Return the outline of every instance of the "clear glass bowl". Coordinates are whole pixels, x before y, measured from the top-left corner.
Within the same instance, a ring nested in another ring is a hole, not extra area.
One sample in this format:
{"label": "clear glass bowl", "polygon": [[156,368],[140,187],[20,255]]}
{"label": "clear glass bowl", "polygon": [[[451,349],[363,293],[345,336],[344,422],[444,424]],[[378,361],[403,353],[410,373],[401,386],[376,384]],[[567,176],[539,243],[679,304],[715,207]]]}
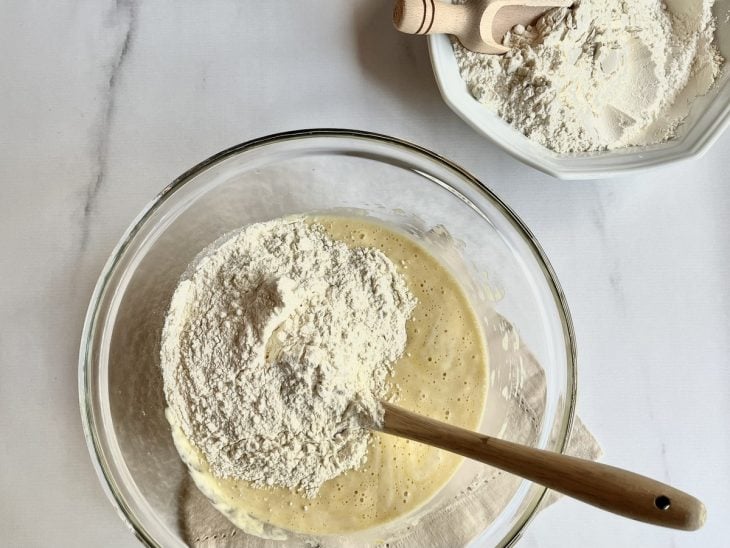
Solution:
{"label": "clear glass bowl", "polygon": [[[84,327],[79,364],[80,403],[87,442],[103,486],[125,520],[143,542],[155,546],[181,546],[215,534],[220,544],[253,546],[257,541],[232,529],[226,520],[210,509],[194,487],[173,445],[170,429],[163,412],[165,407],[159,363],[160,332],[171,295],[181,274],[199,251],[226,232],[251,223],[296,213],[357,210],[408,232],[414,237],[450,235],[468,264],[470,280],[462,280],[472,293],[490,346],[490,384],[482,432],[556,451],[564,450],[573,418],[576,385],[575,348],[569,313],[560,286],[538,242],[515,214],[480,182],[459,167],[423,148],[386,136],[345,130],[309,130],[272,135],[230,148],[197,165],[166,187],[133,222],[106,263],[93,294]],[[532,517],[545,493],[545,488],[503,474],[491,479],[490,492],[501,493],[493,520],[470,514],[471,529],[461,525],[459,514],[449,514],[454,533],[440,531],[440,543],[445,546],[474,543],[499,546],[511,544]],[[466,496],[465,487],[482,477],[487,467],[466,461],[449,485],[413,517],[350,537],[318,539],[325,545],[362,545],[376,542],[405,526],[417,533],[439,523],[434,514],[449,502]],[[516,334],[504,328],[514,326],[521,342],[540,365],[538,390],[530,395],[531,416],[525,417],[524,387],[528,380],[509,352],[518,346]],[[429,249],[449,262],[437,244]],[[400,545],[415,544],[409,536]],[[528,431],[518,421],[530,422]],[[289,544],[302,545],[295,536]]]}

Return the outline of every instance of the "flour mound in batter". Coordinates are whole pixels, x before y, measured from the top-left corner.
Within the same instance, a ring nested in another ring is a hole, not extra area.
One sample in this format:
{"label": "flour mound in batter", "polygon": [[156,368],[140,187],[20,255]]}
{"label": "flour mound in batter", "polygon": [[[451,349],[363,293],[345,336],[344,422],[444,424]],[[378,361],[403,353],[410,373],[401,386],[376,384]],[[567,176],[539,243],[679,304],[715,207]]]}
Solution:
{"label": "flour mound in batter", "polygon": [[392,363],[401,356],[406,343],[406,323],[416,303],[393,263],[380,251],[369,248],[351,248],[329,237],[319,225],[306,223],[302,218],[287,218],[247,226],[204,251],[182,279],[175,292],[163,327],[161,359],[169,418],[204,456],[214,476],[248,481],[256,487],[277,486],[297,490],[312,498],[324,482],[364,463],[370,438],[369,427],[378,424],[383,415],[378,401],[386,396]]}

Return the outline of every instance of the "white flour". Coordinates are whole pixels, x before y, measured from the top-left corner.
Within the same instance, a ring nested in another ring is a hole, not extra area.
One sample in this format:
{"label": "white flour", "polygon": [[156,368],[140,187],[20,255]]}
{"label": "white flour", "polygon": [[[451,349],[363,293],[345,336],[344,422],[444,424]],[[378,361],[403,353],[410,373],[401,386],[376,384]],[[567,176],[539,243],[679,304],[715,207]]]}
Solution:
{"label": "white flour", "polygon": [[368,427],[383,419],[379,399],[385,397],[391,364],[402,354],[406,341],[406,322],[416,303],[390,260],[378,250],[363,248],[352,249],[329,238],[321,227],[308,224],[298,217],[251,225],[206,250],[187,273],[175,291],[163,330],[161,358],[169,416],[206,458],[215,476],[247,480],[258,486],[276,486],[297,489],[313,497],[323,482],[363,463],[370,437]]}
{"label": "white flour", "polygon": [[657,143],[673,138],[676,128],[687,115],[694,98],[707,92],[717,76],[722,60],[713,43],[715,23],[710,9],[715,0],[676,0],[663,3],[658,0],[580,0],[571,8],[553,9],[527,29],[515,27],[503,42],[512,49],[503,56],[473,53],[454,42],[454,49],[461,74],[473,96],[531,139],[557,152],[591,151]]}

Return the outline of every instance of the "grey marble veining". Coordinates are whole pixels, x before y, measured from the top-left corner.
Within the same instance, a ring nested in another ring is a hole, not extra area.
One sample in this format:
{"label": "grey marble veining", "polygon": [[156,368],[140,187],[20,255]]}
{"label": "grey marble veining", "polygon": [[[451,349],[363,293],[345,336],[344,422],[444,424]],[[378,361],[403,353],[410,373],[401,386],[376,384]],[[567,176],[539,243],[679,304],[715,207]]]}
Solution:
{"label": "grey marble veining", "polygon": [[114,4],[109,11],[107,23],[119,37],[112,51],[109,62],[102,65],[107,77],[107,83],[106,88],[101,90],[102,103],[98,122],[93,137],[95,144],[93,152],[94,170],[91,181],[86,192],[81,229],[80,248],[84,250],[88,242],[90,227],[90,217],[94,211],[97,195],[105,179],[108,160],[108,149],[116,113],[117,82],[121,77],[126,58],[134,38],[136,28],[137,6],[135,0],[121,1],[115,0]]}

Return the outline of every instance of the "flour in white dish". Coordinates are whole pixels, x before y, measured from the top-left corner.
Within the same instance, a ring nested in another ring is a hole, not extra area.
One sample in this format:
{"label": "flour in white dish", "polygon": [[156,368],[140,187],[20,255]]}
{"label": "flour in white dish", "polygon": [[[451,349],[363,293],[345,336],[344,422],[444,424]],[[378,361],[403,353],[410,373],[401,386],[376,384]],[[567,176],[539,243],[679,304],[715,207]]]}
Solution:
{"label": "flour in white dish", "polygon": [[580,0],[571,8],[557,8],[548,12],[531,27],[513,29],[503,41],[511,50],[502,56],[469,52],[454,40],[454,50],[461,74],[473,96],[532,140],[559,153],[601,150],[658,143],[675,137],[678,126],[687,115],[692,100],[708,91],[718,74],[722,59],[713,43],[715,23],[711,10],[714,0],[675,0],[664,3],[659,0]]}
{"label": "flour in white dish", "polygon": [[406,322],[416,303],[392,262],[378,249],[352,248],[329,237],[321,226],[296,217],[250,225],[202,253],[177,287],[167,315],[162,337],[161,360],[169,418],[205,457],[214,476],[246,480],[257,486],[276,486],[295,489],[313,497],[323,482],[365,462],[370,428],[383,418],[379,400],[386,396],[391,365],[402,354],[406,341]]}

